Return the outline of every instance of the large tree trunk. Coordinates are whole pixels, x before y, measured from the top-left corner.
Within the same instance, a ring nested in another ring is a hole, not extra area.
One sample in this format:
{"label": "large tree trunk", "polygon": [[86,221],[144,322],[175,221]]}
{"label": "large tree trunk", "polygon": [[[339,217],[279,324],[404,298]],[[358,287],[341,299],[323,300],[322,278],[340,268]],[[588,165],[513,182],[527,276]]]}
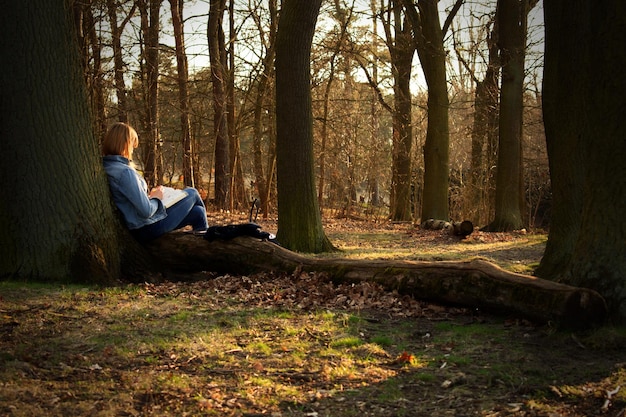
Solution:
{"label": "large tree trunk", "polygon": [[596,3],[583,0],[569,1],[555,1],[544,2],[546,36],[543,105],[553,196],[553,215],[547,247],[537,275],[570,284],[594,288],[606,298],[611,316],[617,320],[626,321],[626,224],[623,220],[626,190],[626,102],[626,84],[620,74],[626,64],[623,46],[626,42],[626,2],[613,0]]}
{"label": "large tree trunk", "polygon": [[276,42],[276,95],[277,159],[278,203],[278,234],[281,241],[286,247],[303,252],[324,252],[332,250],[332,245],[323,231],[316,193],[313,154],[313,130],[310,76],[310,57],[311,45],[321,0],[314,0],[303,2],[296,0],[285,0],[282,5]]}
{"label": "large tree trunk", "polygon": [[584,327],[601,323],[606,314],[606,307],[603,299],[595,291],[572,287],[528,276],[508,272],[488,262],[479,260],[464,262],[424,262],[377,260],[366,261],[330,258],[316,258],[303,256],[285,249],[273,243],[252,238],[241,237],[231,240],[209,242],[202,238],[185,233],[171,233],[150,243],[148,248],[163,268],[173,272],[186,273],[204,271],[246,274],[263,271],[279,271],[290,273],[301,271],[323,273],[336,282],[352,283],[362,281],[375,282],[390,290],[394,290],[421,299],[511,313],[534,320],[555,321],[564,326]]}
{"label": "large tree trunk", "polygon": [[61,1],[41,0],[37,1],[5,3],[0,18],[0,61],[6,64],[0,67],[0,127],[0,175],[3,193],[0,208],[0,278],[109,283],[119,277],[121,260],[117,233],[119,226],[114,217],[108,190],[91,124],[76,43],[69,14]]}

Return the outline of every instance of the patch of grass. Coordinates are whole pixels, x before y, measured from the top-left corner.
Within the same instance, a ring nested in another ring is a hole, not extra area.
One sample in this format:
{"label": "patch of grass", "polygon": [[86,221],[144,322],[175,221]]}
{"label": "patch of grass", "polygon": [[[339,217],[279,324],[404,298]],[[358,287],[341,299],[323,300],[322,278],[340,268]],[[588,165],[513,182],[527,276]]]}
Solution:
{"label": "patch of grass", "polygon": [[330,346],[334,348],[350,348],[359,346],[364,343],[363,342],[360,338],[351,336],[347,336],[345,337],[341,337],[338,339],[331,342]]}
{"label": "patch of grass", "polygon": [[272,354],[272,349],[269,345],[262,341],[258,341],[251,343],[246,346],[246,350],[251,352],[252,353],[256,353],[268,356]]}
{"label": "patch of grass", "polygon": [[393,341],[389,336],[379,335],[380,336],[376,336],[371,339],[371,342],[383,347],[388,347],[392,345]]}

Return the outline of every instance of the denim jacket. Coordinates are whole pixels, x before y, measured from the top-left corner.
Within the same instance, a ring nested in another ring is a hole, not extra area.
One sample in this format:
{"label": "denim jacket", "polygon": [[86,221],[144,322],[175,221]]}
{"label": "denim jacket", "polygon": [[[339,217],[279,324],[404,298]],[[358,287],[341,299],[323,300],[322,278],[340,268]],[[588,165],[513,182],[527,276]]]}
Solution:
{"label": "denim jacket", "polygon": [[115,204],[122,214],[129,229],[137,229],[156,222],[163,219],[167,216],[166,211],[161,201],[156,198],[149,198],[147,191],[147,184],[137,171],[131,167],[128,159],[118,155],[109,155],[103,157],[103,165],[108,177],[111,193]]}

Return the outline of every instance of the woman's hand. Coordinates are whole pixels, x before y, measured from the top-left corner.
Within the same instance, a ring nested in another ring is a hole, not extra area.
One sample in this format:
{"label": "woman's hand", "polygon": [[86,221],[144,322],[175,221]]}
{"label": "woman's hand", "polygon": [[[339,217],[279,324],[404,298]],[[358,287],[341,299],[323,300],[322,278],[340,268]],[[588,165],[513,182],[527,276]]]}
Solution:
{"label": "woman's hand", "polygon": [[157,198],[161,200],[163,199],[163,191],[162,186],[157,186],[150,191],[149,197],[152,198]]}

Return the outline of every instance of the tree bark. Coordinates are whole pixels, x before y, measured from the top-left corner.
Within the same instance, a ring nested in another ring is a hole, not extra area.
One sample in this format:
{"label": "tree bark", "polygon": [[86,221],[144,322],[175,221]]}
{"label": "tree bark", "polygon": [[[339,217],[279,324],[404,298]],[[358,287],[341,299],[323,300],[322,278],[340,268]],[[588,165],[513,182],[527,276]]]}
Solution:
{"label": "tree bark", "polygon": [[[449,186],[449,102],[447,89],[446,60],[446,54],[443,44],[443,36],[448,27],[441,27],[437,0],[419,0],[417,7],[412,1],[403,0],[413,27],[413,35],[428,88],[428,121],[426,139],[424,147],[424,184],[422,202],[421,220],[432,219],[448,220],[449,216],[448,190]],[[448,20],[452,18],[458,9],[454,7]],[[421,11],[418,13],[416,7]]]}
{"label": "tree bark", "polygon": [[115,221],[108,190],[91,124],[76,42],[69,13],[61,1],[40,0],[36,1],[6,3],[0,16],[0,60],[9,64],[0,66],[0,127],[0,175],[3,193],[0,207],[0,279],[110,283],[119,278],[121,261],[118,235],[119,225]]}
{"label": "tree bark", "polygon": [[522,153],[523,101],[524,64],[526,44],[527,17],[531,1],[527,0],[499,0],[497,8],[498,34],[498,40],[500,48],[502,69],[502,84],[500,96],[499,131],[498,161],[496,177],[495,216],[493,220],[485,229],[491,231],[508,231],[523,228],[522,214],[524,205],[523,168]]}
{"label": "tree bark", "polygon": [[150,189],[162,182],[163,167],[162,154],[162,144],[160,140],[159,127],[158,83],[159,73],[159,54],[160,6],[163,0],[139,0],[138,5],[141,15],[141,26],[145,41],[144,52],[145,71],[144,88],[146,111],[145,127],[148,133],[147,138],[142,143],[143,152],[144,176]]}
{"label": "tree bark", "polygon": [[591,287],[604,296],[608,304],[611,317],[617,321],[626,322],[626,224],[623,219],[626,184],[626,100],[626,83],[619,75],[626,62],[623,46],[626,41],[626,2],[615,0],[596,3],[578,0],[574,1],[552,1],[544,3],[546,34],[543,106],[547,145],[553,194],[553,214],[547,246],[537,275],[573,285]]}
{"label": "tree bark", "polygon": [[107,0],[106,4],[111,32],[111,38],[113,51],[115,87],[117,100],[116,108],[117,118],[118,121],[128,123],[128,111],[126,87],[124,78],[125,66],[123,58],[123,53],[121,43],[121,36],[125,26],[133,16],[135,9],[135,5],[133,5],[127,16],[119,26],[117,12],[119,5],[112,0]]}
{"label": "tree bark", "polygon": [[386,288],[421,299],[504,312],[540,321],[555,321],[566,327],[585,327],[602,323],[606,315],[606,306],[602,297],[594,291],[565,285],[524,275],[508,272],[491,263],[480,260],[461,262],[427,262],[372,260],[356,260],[307,257],[288,250],[273,243],[252,238],[241,237],[225,241],[218,240],[209,242],[202,238],[183,232],[168,234],[150,243],[147,248],[166,270],[181,273],[205,271],[246,274],[264,271],[281,271],[286,273],[315,272],[327,274],[329,279],[343,283],[353,283],[362,281],[375,282]]}
{"label": "tree bark", "polygon": [[185,51],[183,19],[183,0],[169,0],[171,8],[172,23],[174,30],[175,45],[176,51],[177,73],[179,92],[180,120],[181,124],[181,140],[183,155],[182,170],[184,186],[194,187],[195,174],[194,171],[194,159],[192,144],[192,133],[189,109],[188,80],[188,71],[187,56]]}
{"label": "tree bark", "polygon": [[224,36],[222,25],[225,5],[225,0],[211,0],[207,29],[207,33],[209,48],[211,75],[213,94],[214,120],[215,146],[215,206],[224,209],[230,209],[230,168],[231,164],[230,157],[227,111],[226,82],[226,64]]}
{"label": "tree bark", "polygon": [[297,0],[285,0],[282,5],[276,41],[276,101],[278,212],[278,237],[286,247],[303,252],[325,252],[333,249],[332,245],[324,233],[316,194],[313,153],[313,129],[310,74],[310,58],[311,46],[321,0],[312,0],[304,2]]}
{"label": "tree bark", "polygon": [[411,200],[411,171],[412,127],[410,82],[412,63],[415,47],[410,34],[410,26],[402,10],[401,1],[389,1],[389,8],[385,11],[380,13],[391,60],[394,83],[394,106],[392,110],[392,122],[393,126],[391,180],[390,201],[390,219],[396,221],[408,221],[412,219]]}
{"label": "tree bark", "polygon": [[[264,219],[267,218],[269,210],[269,190],[271,187],[271,181],[266,180],[265,170],[263,164],[264,149],[263,144],[263,137],[272,144],[275,140],[274,136],[270,134],[264,126],[268,125],[268,120],[265,113],[270,111],[269,107],[266,103],[269,97],[268,92],[271,86],[271,82],[274,73],[275,41],[277,28],[278,14],[277,0],[268,0],[269,20],[269,27],[266,33],[262,23],[257,20],[257,26],[265,47],[265,54],[262,61],[262,67],[261,72],[258,77],[255,101],[252,145],[255,183]],[[267,167],[268,175],[273,169],[271,162]],[[256,15],[255,19],[260,19]],[[268,144],[267,148],[272,148]]]}

